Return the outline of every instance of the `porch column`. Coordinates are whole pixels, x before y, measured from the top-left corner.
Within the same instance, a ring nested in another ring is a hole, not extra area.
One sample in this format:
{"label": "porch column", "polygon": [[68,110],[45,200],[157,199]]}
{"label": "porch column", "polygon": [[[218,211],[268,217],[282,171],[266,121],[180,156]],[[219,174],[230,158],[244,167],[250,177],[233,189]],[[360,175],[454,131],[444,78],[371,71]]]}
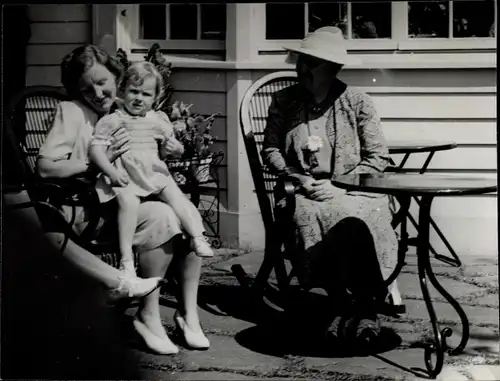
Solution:
{"label": "porch column", "polygon": [[[228,215],[224,226],[225,240],[232,244],[244,249],[254,250],[263,248],[264,243],[264,230],[259,207],[256,196],[240,126],[239,109],[243,96],[252,83],[252,74],[250,70],[234,70],[227,72],[226,77],[227,101],[227,160],[228,166],[227,170],[228,178]],[[254,15],[254,4],[242,3],[227,3],[227,24],[226,57],[227,61],[243,62],[253,60],[256,53],[254,48],[253,33],[252,27],[255,28]]]}

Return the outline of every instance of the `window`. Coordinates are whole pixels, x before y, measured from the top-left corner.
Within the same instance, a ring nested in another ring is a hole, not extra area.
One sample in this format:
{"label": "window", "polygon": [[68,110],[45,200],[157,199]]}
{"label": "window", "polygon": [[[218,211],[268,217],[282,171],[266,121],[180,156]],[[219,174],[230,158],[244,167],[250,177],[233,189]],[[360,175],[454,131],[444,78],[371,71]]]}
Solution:
{"label": "window", "polygon": [[131,12],[132,22],[131,49],[137,51],[148,47],[156,41],[163,49],[182,50],[223,50],[225,46],[226,30],[226,4],[209,4],[173,3],[171,4],[136,4]]}
{"label": "window", "polygon": [[265,21],[266,29],[258,51],[273,51],[284,43],[290,44],[303,38],[306,34],[324,26],[338,26],[348,41],[348,50],[387,50],[492,49],[496,49],[497,0],[455,0],[453,1],[413,1],[401,2],[395,1],[296,3],[274,3],[266,4],[262,16]]}
{"label": "window", "polygon": [[465,1],[435,1],[417,2],[413,1],[408,3],[408,14],[409,28],[408,33],[410,38],[474,38],[495,37],[495,3],[493,0],[479,1]]}
{"label": "window", "polygon": [[[347,39],[360,39],[391,38],[391,2],[387,1],[383,2],[358,3],[338,2],[307,3],[303,4],[298,3],[290,4],[276,3],[266,4],[266,40],[274,40],[302,39],[306,34],[324,26],[336,26],[340,28]],[[282,16],[285,12],[287,16],[284,20]],[[280,22],[276,22],[279,18]]]}

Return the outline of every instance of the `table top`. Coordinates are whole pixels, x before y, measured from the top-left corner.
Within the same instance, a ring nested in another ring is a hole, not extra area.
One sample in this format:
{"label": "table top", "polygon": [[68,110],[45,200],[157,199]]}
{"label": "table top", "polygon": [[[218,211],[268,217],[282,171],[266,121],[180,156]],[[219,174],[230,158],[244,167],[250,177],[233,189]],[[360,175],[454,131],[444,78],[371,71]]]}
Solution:
{"label": "table top", "polygon": [[395,141],[388,141],[389,151],[392,154],[401,154],[423,152],[432,152],[445,150],[449,150],[457,147],[457,143],[450,141],[443,141],[423,140],[401,141]]}
{"label": "table top", "polygon": [[441,196],[468,195],[488,193],[497,191],[497,179],[467,176],[459,174],[442,175],[434,174],[381,173],[379,174],[374,174],[344,175],[335,177],[331,182],[336,186],[343,189],[375,193],[390,194],[421,195]]}

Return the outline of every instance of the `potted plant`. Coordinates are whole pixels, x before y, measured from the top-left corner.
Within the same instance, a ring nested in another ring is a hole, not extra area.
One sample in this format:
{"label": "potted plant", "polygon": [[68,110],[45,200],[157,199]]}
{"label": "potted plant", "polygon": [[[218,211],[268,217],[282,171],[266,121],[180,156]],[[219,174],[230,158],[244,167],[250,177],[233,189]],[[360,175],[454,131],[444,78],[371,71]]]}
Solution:
{"label": "potted plant", "polygon": [[[170,102],[174,89],[168,82],[172,72],[172,65],[161,53],[159,44],[152,45],[144,59],[154,64],[162,76],[164,84],[163,85],[162,93],[154,105],[155,111],[162,111],[166,113],[173,124],[175,136],[184,146],[184,153],[180,159],[166,159],[167,163],[174,173],[174,177],[178,183],[183,184],[186,182],[186,175],[189,170],[199,182],[205,182],[211,179],[210,172],[210,165],[213,159],[213,153],[210,148],[217,138],[212,135],[212,127],[217,113],[206,117],[200,114],[191,112],[192,105],[187,105],[182,102],[176,101],[172,103]],[[131,63],[128,59],[126,52],[121,49],[117,50],[117,57],[126,69]]]}

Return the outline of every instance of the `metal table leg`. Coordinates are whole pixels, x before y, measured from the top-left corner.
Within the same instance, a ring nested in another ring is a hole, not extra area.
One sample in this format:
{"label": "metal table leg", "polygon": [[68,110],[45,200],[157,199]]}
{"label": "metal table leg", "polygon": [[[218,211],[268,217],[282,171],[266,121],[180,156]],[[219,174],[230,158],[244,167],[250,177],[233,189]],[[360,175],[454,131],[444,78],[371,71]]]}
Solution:
{"label": "metal table leg", "polygon": [[[424,299],[430,318],[433,330],[434,339],[426,343],[424,356],[427,370],[431,378],[435,378],[441,372],[444,361],[444,354],[446,350],[451,355],[455,355],[461,353],[466,346],[469,336],[469,322],[467,317],[460,305],[440,284],[434,274],[431,266],[429,253],[430,213],[433,196],[423,196],[421,200],[419,216],[419,227],[417,252],[418,260],[418,274],[421,288]],[[450,349],[447,344],[446,338],[451,336],[452,332],[451,328],[447,327],[439,330],[436,314],[431,299],[427,284],[427,279],[455,310],[458,314],[461,320],[463,330],[461,341],[457,347]],[[432,355],[435,354],[436,360],[434,364],[432,362]]]}
{"label": "metal table leg", "polygon": [[[452,256],[452,258],[441,254],[438,254],[436,250],[429,244],[430,249],[436,259],[456,267],[460,267],[462,263],[455,251],[433,219],[431,217],[430,223]],[[418,172],[423,175],[426,171],[435,153],[434,151],[429,153],[422,167]],[[404,244],[406,247],[413,239],[408,239],[406,224],[401,227],[402,242],[405,238],[407,240]],[[398,166],[398,170],[402,170],[410,155],[411,154],[407,152]],[[409,212],[409,207],[407,216],[414,227],[418,230],[418,226],[414,218]],[[417,196],[412,198],[416,201],[420,207],[420,201]],[[391,164],[395,165],[394,161],[390,159]]]}

